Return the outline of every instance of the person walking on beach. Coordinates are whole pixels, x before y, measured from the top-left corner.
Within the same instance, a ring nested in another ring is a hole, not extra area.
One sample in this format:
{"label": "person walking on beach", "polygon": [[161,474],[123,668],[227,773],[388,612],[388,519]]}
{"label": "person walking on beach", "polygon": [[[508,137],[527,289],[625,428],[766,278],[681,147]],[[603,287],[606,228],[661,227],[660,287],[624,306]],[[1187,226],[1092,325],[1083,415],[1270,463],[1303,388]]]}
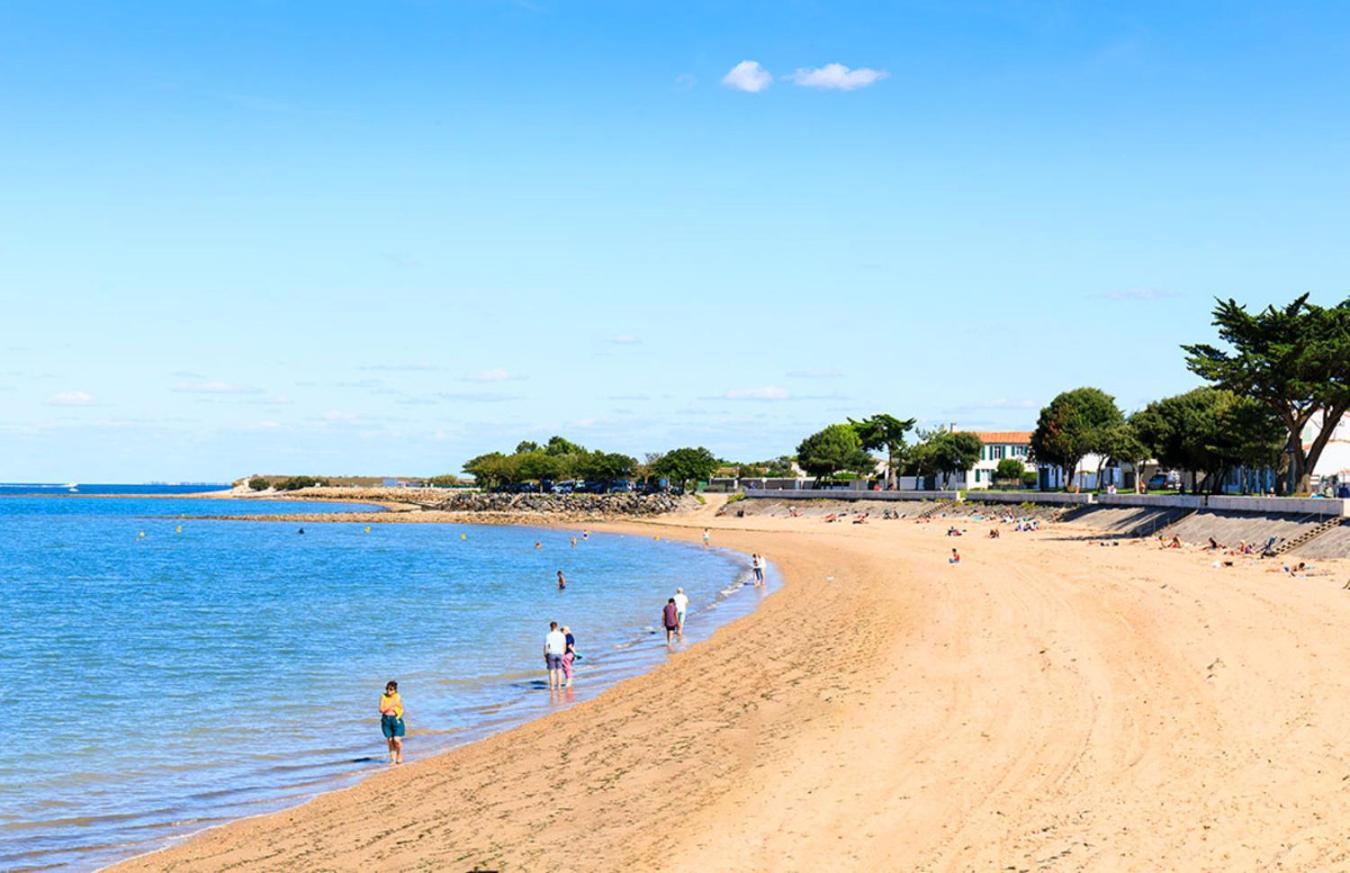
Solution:
{"label": "person walking on beach", "polygon": [[680,638],[683,639],[684,633],[685,621],[689,600],[682,587],[678,587],[676,593],[672,599],[676,605],[678,626]]}
{"label": "person walking on beach", "polygon": [[760,587],[764,581],[764,559],[762,555],[755,553],[752,556],[752,566],[755,582],[755,587]]}
{"label": "person walking on beach", "polygon": [[568,626],[563,626],[560,631],[564,634],[565,648],[562,660],[562,667],[565,686],[570,688],[572,684],[573,672],[573,664],[576,657],[575,638]]}
{"label": "person walking on beach", "polygon": [[710,531],[707,527],[703,530],[702,537],[703,545],[706,547],[710,545]]}
{"label": "person walking on beach", "polygon": [[405,734],[404,710],[396,681],[390,680],[386,685],[384,694],[380,698],[379,709],[381,716],[381,730],[387,742],[390,766],[401,765],[403,761],[403,738]]}
{"label": "person walking on beach", "polygon": [[550,631],[547,635],[544,646],[544,655],[546,667],[548,674],[549,690],[561,689],[562,681],[563,658],[567,647],[565,635],[559,631],[559,624],[554,620],[550,625]]}
{"label": "person walking on beach", "polygon": [[557,572],[557,586],[558,590],[565,590],[566,586],[566,581],[562,570],[560,568]]}
{"label": "person walking on beach", "polygon": [[663,624],[666,631],[667,645],[669,647],[673,645],[675,634],[679,631],[680,625],[678,613],[678,608],[675,600],[672,596],[668,601],[663,610]]}

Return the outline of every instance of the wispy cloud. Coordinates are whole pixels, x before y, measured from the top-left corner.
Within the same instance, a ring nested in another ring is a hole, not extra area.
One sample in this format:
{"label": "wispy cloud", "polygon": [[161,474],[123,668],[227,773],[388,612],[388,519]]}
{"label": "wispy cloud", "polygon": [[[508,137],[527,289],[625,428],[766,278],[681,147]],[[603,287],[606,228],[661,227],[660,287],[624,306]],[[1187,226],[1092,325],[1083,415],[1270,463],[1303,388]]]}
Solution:
{"label": "wispy cloud", "polygon": [[685,73],[676,76],[674,82],[676,89],[686,91],[691,90],[696,84],[696,77],[691,74]]}
{"label": "wispy cloud", "polygon": [[92,394],[79,390],[57,392],[49,397],[48,404],[54,406],[72,407],[77,406],[89,406],[94,404],[95,398]]}
{"label": "wispy cloud", "polygon": [[1122,290],[1106,292],[1100,295],[1106,299],[1116,301],[1154,301],[1180,298],[1181,294],[1172,290],[1153,288],[1135,288]]}
{"label": "wispy cloud", "polygon": [[723,77],[722,84],[733,89],[750,93],[757,93],[766,89],[772,84],[773,76],[756,61],[752,60],[744,60],[736,65]]}
{"label": "wispy cloud", "polygon": [[607,399],[613,401],[644,401],[650,399],[650,395],[644,394],[623,394],[619,395],[609,395]]}
{"label": "wispy cloud", "polygon": [[814,368],[789,371],[786,375],[790,378],[807,379],[837,379],[843,377],[843,372],[837,369],[831,368]]}
{"label": "wispy cloud", "polygon": [[827,90],[849,91],[870,86],[890,76],[888,72],[865,67],[853,69],[838,63],[830,63],[818,68],[800,68],[785,78],[799,86]]}
{"label": "wispy cloud", "polygon": [[263,393],[263,389],[255,387],[235,384],[217,380],[200,379],[179,382],[172,389],[175,393],[221,395],[254,395]]}
{"label": "wispy cloud", "polygon": [[614,336],[609,339],[609,343],[616,345],[635,345],[641,343],[641,339],[634,335],[624,334]]}
{"label": "wispy cloud", "polygon": [[785,400],[790,399],[790,393],[784,388],[776,386],[763,386],[763,387],[740,389],[732,389],[725,392],[723,398],[734,400]]}
{"label": "wispy cloud", "polygon": [[460,381],[479,383],[497,383],[522,380],[522,376],[512,374],[503,368],[493,368],[462,376]]}

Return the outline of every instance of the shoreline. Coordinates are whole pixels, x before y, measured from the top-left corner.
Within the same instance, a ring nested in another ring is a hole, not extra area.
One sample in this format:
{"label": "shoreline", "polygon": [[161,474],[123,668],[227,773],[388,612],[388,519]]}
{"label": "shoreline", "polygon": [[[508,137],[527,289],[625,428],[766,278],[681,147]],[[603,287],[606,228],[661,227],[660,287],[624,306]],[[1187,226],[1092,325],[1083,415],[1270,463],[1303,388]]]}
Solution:
{"label": "shoreline", "polygon": [[[424,763],[584,705],[702,645],[727,626],[753,613],[781,587],[781,574],[770,564],[764,589],[754,589],[749,578],[750,555],[721,546],[716,550],[732,558],[735,572],[717,582],[713,595],[689,613],[693,626],[687,638],[672,651],[657,642],[660,632],[651,629],[604,649],[604,654],[587,658],[587,663],[601,668],[598,674],[581,673],[580,682],[564,696],[550,701],[536,689],[521,696],[503,707],[515,714],[498,716],[478,725],[454,731],[457,739],[448,745],[439,744],[410,758],[406,767]],[[335,784],[299,800],[251,814],[229,818],[174,837],[165,844],[100,866],[99,870],[117,869],[155,856],[220,829],[302,808],[327,795],[351,790],[370,780],[394,771],[382,767],[358,769],[333,778]],[[228,521],[302,521],[308,523],[391,523],[397,512],[368,514],[340,512],[329,512],[294,516],[157,516],[153,518]],[[518,527],[524,530],[582,529],[557,515],[537,517],[503,513],[489,521],[474,513],[459,513],[454,523]],[[643,540],[655,539],[648,530],[599,523],[587,518],[586,525],[593,534]],[[419,512],[421,523],[448,524],[444,513]],[[690,548],[697,545],[693,537],[669,539]],[[410,728],[409,736],[416,744],[420,730]],[[433,730],[423,742],[445,732]],[[334,498],[322,502],[346,503]]]}
{"label": "shoreline", "polygon": [[[717,546],[766,553],[784,577],[780,592],[692,649],[581,704],[268,816],[224,825],[115,870],[301,869],[740,870],[1042,868],[1058,859],[1072,869],[1325,869],[1350,862],[1342,841],[1350,805],[1342,786],[1350,745],[1340,728],[1350,716],[1350,681],[1338,667],[1349,654],[1350,594],[1340,591],[1347,562],[1325,562],[1328,578],[1291,579],[1258,564],[1216,570],[1199,550],[1161,551],[1142,542],[1100,549],[1081,531],[1056,529],[986,540],[987,521],[959,520],[969,537],[952,541],[936,526],[890,522],[844,527],[799,520],[695,515],[592,525],[594,529],[695,540],[706,522]],[[954,543],[966,559],[955,568],[945,560]]]}

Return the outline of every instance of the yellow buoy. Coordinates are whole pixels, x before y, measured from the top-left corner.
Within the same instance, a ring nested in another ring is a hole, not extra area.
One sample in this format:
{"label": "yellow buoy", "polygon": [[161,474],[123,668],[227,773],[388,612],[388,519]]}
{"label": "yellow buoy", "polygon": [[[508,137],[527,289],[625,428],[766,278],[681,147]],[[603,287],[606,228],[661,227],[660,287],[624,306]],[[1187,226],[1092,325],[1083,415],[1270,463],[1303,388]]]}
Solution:
{"label": "yellow buoy", "polygon": [[371,526],[367,526],[363,529],[365,533],[369,534],[371,530]]}
{"label": "yellow buoy", "polygon": [[180,535],[182,531],[182,527],[183,526],[179,525],[176,528],[176,533],[180,533]]}
{"label": "yellow buoy", "polygon": [[460,536],[460,540],[463,541],[467,540],[467,534],[465,533],[461,533]]}
{"label": "yellow buoy", "polygon": [[145,536],[145,532],[143,531],[139,531],[138,534],[138,538],[144,538]]}

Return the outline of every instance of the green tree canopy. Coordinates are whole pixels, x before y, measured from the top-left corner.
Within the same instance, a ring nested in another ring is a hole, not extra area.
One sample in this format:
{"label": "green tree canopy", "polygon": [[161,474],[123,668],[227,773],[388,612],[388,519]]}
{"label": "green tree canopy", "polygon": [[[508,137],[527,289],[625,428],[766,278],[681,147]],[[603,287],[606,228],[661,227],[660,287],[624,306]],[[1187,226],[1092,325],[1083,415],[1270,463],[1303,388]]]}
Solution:
{"label": "green tree canopy", "polygon": [[649,465],[653,473],[681,485],[688,483],[708,480],[720,465],[718,459],[705,447],[687,448],[671,449]]}
{"label": "green tree canopy", "polygon": [[982,442],[977,434],[962,431],[954,432],[943,427],[921,433],[921,442],[911,450],[912,466],[920,475],[931,476],[941,475],[946,485],[952,475],[970,470],[978,460],[981,452]]}
{"label": "green tree canopy", "polygon": [[578,455],[586,453],[586,449],[582,446],[568,440],[561,436],[555,435],[550,438],[544,450],[550,455],[558,456],[561,455]]}
{"label": "green tree canopy", "polygon": [[849,420],[849,424],[855,428],[864,450],[885,450],[887,454],[888,482],[894,488],[895,478],[904,459],[906,448],[905,436],[914,427],[916,419],[900,419],[888,414],[879,413],[859,421]]}
{"label": "green tree canopy", "polygon": [[497,488],[516,481],[516,464],[512,456],[506,456],[499,452],[491,452],[473,458],[463,464],[463,470],[474,477],[479,486],[485,488]]}
{"label": "green tree canopy", "polygon": [[999,461],[995,470],[995,479],[1003,482],[1016,481],[1020,483],[1025,469],[1023,462],[1015,458],[1004,458]]}
{"label": "green tree canopy", "polygon": [[1139,439],[1162,465],[1204,475],[1209,491],[1217,491],[1226,472],[1238,466],[1271,466],[1278,462],[1284,435],[1278,416],[1268,407],[1253,399],[1222,389],[1203,387],[1185,393],[1152,402],[1131,417],[1131,424]]}
{"label": "green tree canopy", "polygon": [[521,454],[529,452],[535,452],[539,451],[543,448],[535,441],[524,440],[517,444],[515,450],[515,454]]}
{"label": "green tree canopy", "polygon": [[635,458],[619,453],[609,453],[598,450],[577,455],[576,474],[589,481],[607,484],[631,478],[639,465]]}
{"label": "green tree canopy", "polygon": [[1083,457],[1092,453],[1107,453],[1111,430],[1124,422],[1124,417],[1111,396],[1097,388],[1083,387],[1060,393],[1041,411],[1036,428],[1031,438],[1031,456],[1039,463],[1051,464],[1061,467],[1065,473],[1066,487],[1075,489],[1074,476]]}
{"label": "green tree canopy", "polygon": [[[1350,297],[1332,308],[1310,304],[1305,293],[1285,307],[1270,306],[1254,315],[1234,300],[1218,300],[1212,315],[1220,337],[1231,348],[1230,352],[1208,344],[1183,345],[1188,368],[1217,386],[1269,406],[1282,424],[1292,467],[1284,478],[1286,492],[1310,490],[1310,475],[1335,428],[1350,405]],[[1303,444],[1303,430],[1312,421],[1321,429],[1306,450]]]}
{"label": "green tree canopy", "polygon": [[[1144,482],[1140,474],[1144,463],[1152,454],[1151,449],[1141,438],[1131,419],[1120,423],[1107,429],[1102,447],[1103,457],[1103,466],[1107,458],[1117,461],[1130,464],[1135,471],[1136,489],[1142,493]],[[1099,466],[1099,483],[1101,466]]]}
{"label": "green tree canopy", "polygon": [[856,472],[864,476],[871,475],[876,463],[863,449],[861,441],[855,429],[849,423],[831,424],[822,430],[805,438],[797,447],[798,465],[809,474],[818,477],[830,476],[842,471]]}

